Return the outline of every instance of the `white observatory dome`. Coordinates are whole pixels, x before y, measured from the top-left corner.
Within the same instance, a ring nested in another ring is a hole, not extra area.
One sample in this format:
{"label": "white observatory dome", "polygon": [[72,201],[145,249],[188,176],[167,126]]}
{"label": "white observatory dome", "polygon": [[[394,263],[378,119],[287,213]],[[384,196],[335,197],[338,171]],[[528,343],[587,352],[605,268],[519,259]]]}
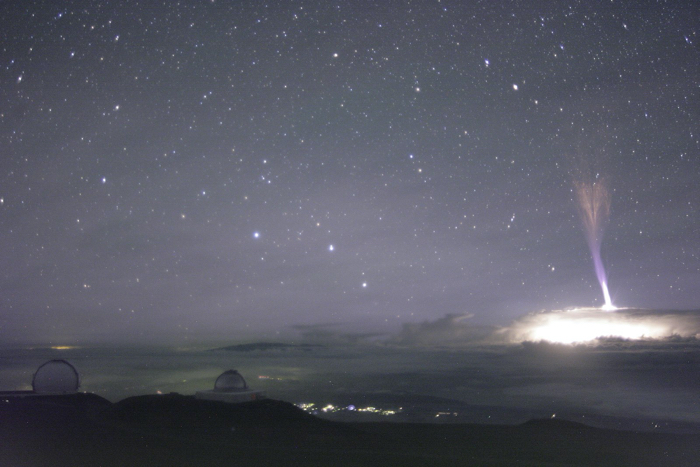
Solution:
{"label": "white observatory dome", "polygon": [[228,370],[220,375],[217,379],[214,386],[214,390],[218,392],[240,391],[249,389],[243,377],[235,370]]}
{"label": "white observatory dome", "polygon": [[80,378],[76,369],[68,362],[64,360],[50,360],[39,367],[34,375],[32,383],[33,389],[35,393],[50,394],[61,394],[76,393],[80,385]]}

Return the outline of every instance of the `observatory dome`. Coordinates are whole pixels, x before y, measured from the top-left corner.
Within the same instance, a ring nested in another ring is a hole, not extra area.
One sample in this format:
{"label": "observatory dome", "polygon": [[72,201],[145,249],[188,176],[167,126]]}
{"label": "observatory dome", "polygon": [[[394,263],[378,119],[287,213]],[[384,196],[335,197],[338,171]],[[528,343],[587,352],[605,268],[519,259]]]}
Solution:
{"label": "observatory dome", "polygon": [[260,399],[265,398],[265,392],[260,390],[251,390],[246,383],[243,377],[235,370],[228,370],[221,374],[216,380],[214,385],[214,389],[197,391],[195,395],[195,399],[214,401],[229,403],[237,403],[253,401]]}
{"label": "observatory dome", "polygon": [[238,391],[247,390],[248,387],[243,377],[235,370],[228,370],[220,375],[215,381],[214,390],[218,392]]}
{"label": "observatory dome", "polygon": [[35,393],[51,394],[61,394],[76,393],[80,385],[80,378],[76,369],[68,361],[56,359],[58,360],[51,360],[43,364],[39,367],[34,375],[32,383],[33,389]]}

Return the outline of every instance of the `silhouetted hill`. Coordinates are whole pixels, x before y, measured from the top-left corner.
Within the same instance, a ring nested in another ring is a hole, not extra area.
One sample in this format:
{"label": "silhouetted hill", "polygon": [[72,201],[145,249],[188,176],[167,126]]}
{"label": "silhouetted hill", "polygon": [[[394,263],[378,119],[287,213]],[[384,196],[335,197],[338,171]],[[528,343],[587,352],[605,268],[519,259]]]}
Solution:
{"label": "silhouetted hill", "polygon": [[304,442],[342,442],[345,436],[362,436],[360,432],[349,426],[320,419],[303,411],[291,403],[270,399],[266,399],[236,404],[229,404],[213,401],[195,399],[194,396],[170,395],[148,395],[128,398],[113,405],[101,414],[101,419],[113,422],[123,429],[135,429],[155,434],[201,440],[231,442],[254,439],[261,442],[273,441],[277,445]]}
{"label": "silhouetted hill", "polygon": [[174,394],[132,397],[113,404],[95,395],[77,394],[72,396],[6,397],[0,399],[0,466],[65,466],[88,465],[115,466],[208,466],[255,465],[304,466],[398,465],[405,466],[504,465],[686,466],[697,465],[700,447],[700,436],[629,432],[599,429],[560,419],[533,420],[517,426],[502,425],[397,423],[340,423],[318,419],[288,403],[269,399],[233,405]]}

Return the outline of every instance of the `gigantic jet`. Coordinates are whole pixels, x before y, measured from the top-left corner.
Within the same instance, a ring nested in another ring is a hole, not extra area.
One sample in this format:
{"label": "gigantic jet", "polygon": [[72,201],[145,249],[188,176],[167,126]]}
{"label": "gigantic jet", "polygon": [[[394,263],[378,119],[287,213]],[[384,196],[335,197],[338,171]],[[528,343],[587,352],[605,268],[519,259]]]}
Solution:
{"label": "gigantic jet", "polygon": [[575,189],[579,210],[587,240],[592,256],[596,275],[604,296],[603,310],[615,310],[608,289],[606,274],[601,255],[601,247],[604,227],[610,213],[610,197],[608,189],[603,178],[596,177],[594,182],[575,182]]}

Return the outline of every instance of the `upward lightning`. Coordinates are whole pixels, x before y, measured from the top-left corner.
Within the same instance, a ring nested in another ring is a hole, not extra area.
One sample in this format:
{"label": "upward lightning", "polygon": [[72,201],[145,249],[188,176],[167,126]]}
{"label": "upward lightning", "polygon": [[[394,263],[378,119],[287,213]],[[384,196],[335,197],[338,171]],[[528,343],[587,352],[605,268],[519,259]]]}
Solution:
{"label": "upward lightning", "polygon": [[594,182],[575,182],[575,189],[579,210],[590,251],[592,255],[595,272],[603,293],[605,303],[602,309],[609,310],[615,309],[609,294],[605,269],[601,257],[601,248],[604,228],[610,214],[610,195],[604,179],[597,176]]}

